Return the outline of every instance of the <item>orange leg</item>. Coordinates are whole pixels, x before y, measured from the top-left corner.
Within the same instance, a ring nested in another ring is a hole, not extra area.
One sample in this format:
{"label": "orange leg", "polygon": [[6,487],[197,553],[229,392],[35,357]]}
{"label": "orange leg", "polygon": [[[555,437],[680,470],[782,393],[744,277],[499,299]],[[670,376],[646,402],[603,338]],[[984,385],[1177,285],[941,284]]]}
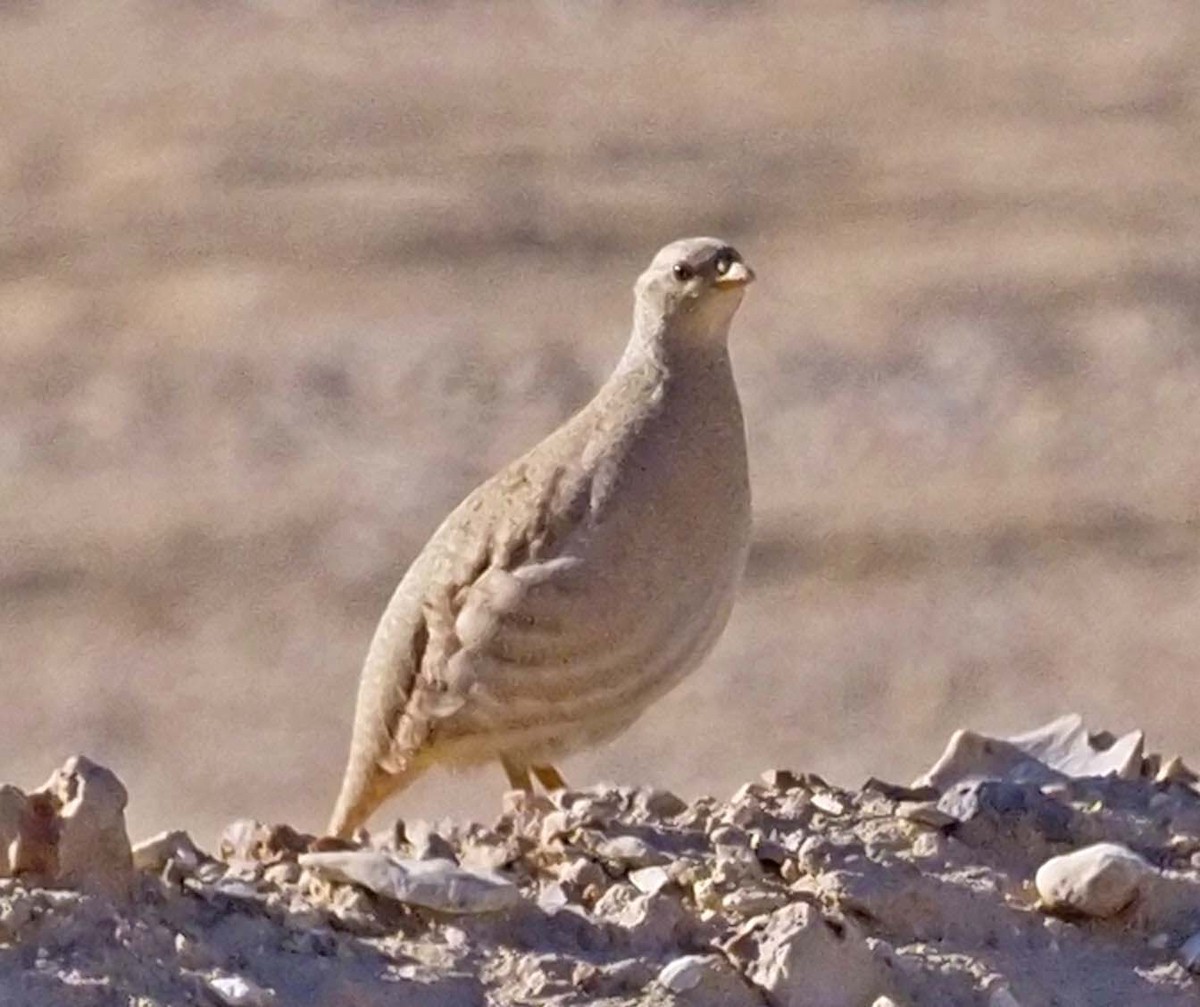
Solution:
{"label": "orange leg", "polygon": [[563,790],[567,789],[567,783],[559,771],[553,765],[535,765],[530,767],[534,776],[546,791]]}
{"label": "orange leg", "polygon": [[502,755],[499,760],[508,780],[510,789],[523,791],[530,794],[533,789],[528,766],[517,763]]}

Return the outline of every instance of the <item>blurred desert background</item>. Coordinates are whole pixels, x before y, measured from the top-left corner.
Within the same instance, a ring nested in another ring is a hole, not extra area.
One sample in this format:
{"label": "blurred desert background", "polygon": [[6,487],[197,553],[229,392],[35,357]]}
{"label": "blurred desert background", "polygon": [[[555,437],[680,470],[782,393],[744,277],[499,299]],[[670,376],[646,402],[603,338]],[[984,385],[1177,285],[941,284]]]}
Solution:
{"label": "blurred desert background", "polygon": [[[588,398],[624,346],[633,279],[663,242],[713,232],[733,240],[759,272],[734,332],[734,358],[746,406],[756,499],[756,543],[734,621],[709,663],[616,743],[565,763],[571,782],[613,779],[721,795],[770,765],[817,771],[843,783],[914,776],[958,725],[1015,732],[1070,709],[1109,729],[1147,728],[1156,747],[1200,758],[1200,508],[1200,7],[1189,0],[1132,4],[974,0],[455,3],[334,0],[116,0],[103,4],[8,0],[0,5],[0,632],[2,779],[33,787],[71,751],[108,762],[129,784],[131,832],[188,826],[203,840],[238,815],[321,828],[341,777],[360,662],[389,592],[440,517],[483,477],[540,438]],[[504,777],[495,766],[459,777],[433,773],[387,809],[402,816],[493,815]]]}

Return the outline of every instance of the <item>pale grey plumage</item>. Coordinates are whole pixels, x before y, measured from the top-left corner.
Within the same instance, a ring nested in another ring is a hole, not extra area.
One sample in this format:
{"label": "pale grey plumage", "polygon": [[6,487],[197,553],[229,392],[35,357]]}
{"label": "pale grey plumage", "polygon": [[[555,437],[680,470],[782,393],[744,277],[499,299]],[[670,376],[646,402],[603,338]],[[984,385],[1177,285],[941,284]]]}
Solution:
{"label": "pale grey plumage", "polygon": [[715,238],[677,241],[661,250],[637,282],[633,333],[617,369],[588,405],[535,448],[476,489],[439,527],[398,586],[375,633],[362,673],[349,760],[329,833],[348,836],[383,800],[433,763],[468,764],[500,759],[514,782],[527,781],[530,767],[544,783],[560,780],[549,760],[616,735],[706,656],[726,624],[749,544],[750,500],[743,421],[727,349],[728,327],[752,274],[732,248]]}

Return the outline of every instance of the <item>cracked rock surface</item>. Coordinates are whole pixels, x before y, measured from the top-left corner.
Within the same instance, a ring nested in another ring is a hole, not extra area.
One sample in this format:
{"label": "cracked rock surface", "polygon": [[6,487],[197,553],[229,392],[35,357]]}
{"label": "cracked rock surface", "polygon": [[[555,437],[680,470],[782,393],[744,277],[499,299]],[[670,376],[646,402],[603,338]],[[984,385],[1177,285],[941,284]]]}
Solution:
{"label": "cracked rock surface", "polygon": [[210,855],[181,832],[167,832],[130,847],[124,824],[125,790],[111,770],[74,757],[35,793],[0,787],[0,1004],[118,1004],[379,1005],[560,1004],[842,1007],[881,1005],[1184,1005],[1200,998],[1200,816],[1195,777],[1178,760],[1143,754],[1141,735],[1091,735],[1077,718],[1066,718],[1017,738],[996,739],[960,730],[930,772],[911,786],[872,780],[854,792],[809,775],[773,770],[728,799],[687,801],[657,789],[605,786],[541,796],[510,794],[493,824],[407,821],[357,843],[340,843],[280,825],[235,821]]}

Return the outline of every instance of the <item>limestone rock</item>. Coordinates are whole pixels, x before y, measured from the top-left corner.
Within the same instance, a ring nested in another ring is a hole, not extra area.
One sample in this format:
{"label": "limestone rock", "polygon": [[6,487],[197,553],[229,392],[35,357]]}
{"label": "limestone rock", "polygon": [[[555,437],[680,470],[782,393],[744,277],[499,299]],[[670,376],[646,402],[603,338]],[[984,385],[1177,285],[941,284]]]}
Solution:
{"label": "limestone rock", "polygon": [[660,866],[650,866],[631,871],[628,876],[628,880],[641,892],[645,894],[655,894],[671,883],[671,878],[666,869]]}
{"label": "limestone rock", "polygon": [[722,956],[711,954],[692,954],[673,959],[659,971],[656,980],[659,986],[675,995],[677,1004],[695,1007],[753,1007],[761,1002],[742,977],[737,974]]}
{"label": "limestone rock", "polygon": [[8,877],[17,874],[17,857],[21,834],[21,826],[26,814],[26,795],[17,787],[3,784],[0,788],[0,875]]}
{"label": "limestone rock", "polygon": [[1005,840],[1026,844],[1033,840],[1055,843],[1067,843],[1073,838],[1073,814],[1068,806],[1042,793],[1037,786],[1000,780],[980,779],[959,782],[950,787],[938,803],[937,808],[959,821],[953,830],[955,836],[970,845],[980,845]]}
{"label": "limestone rock", "polygon": [[595,851],[602,859],[621,869],[636,869],[664,864],[667,858],[660,852],[638,837],[630,835],[624,835],[603,841]]}
{"label": "limestone rock", "polygon": [[125,825],[124,811],[128,798],[126,789],[113,772],[83,756],[73,756],[53,774],[38,792],[50,798],[57,816],[57,882],[68,887],[115,896],[127,895],[132,881],[133,867],[131,849]]}
{"label": "limestone rock", "polygon": [[1051,858],[1038,869],[1035,880],[1036,888],[1045,908],[1051,911],[1098,918],[1112,917],[1136,902],[1143,890],[1156,875],[1155,869],[1141,857],[1124,846],[1113,843],[1099,843],[1070,853]]}
{"label": "limestone rock", "polygon": [[218,976],[209,980],[208,985],[225,1007],[270,1007],[277,1002],[274,993],[240,976]]}
{"label": "limestone rock", "polygon": [[679,899],[662,891],[652,895],[641,894],[630,884],[623,883],[612,886],[594,905],[594,915],[624,930],[629,947],[638,952],[652,952],[665,947],[675,947],[688,930],[689,919]]}
{"label": "limestone rock", "polygon": [[748,934],[734,946],[737,953],[742,954],[753,945],[753,955],[747,963],[746,975],[765,992],[767,1002],[776,1007],[858,1007],[890,992],[891,980],[885,963],[877,959],[856,927],[848,922],[828,921],[814,906],[801,902],[788,905],[770,914],[761,932]]}
{"label": "limestone rock", "polygon": [[0,790],[0,875],[29,877],[48,881],[58,874],[58,852],[59,824],[56,802],[47,794],[26,794],[14,785],[4,785]]}
{"label": "limestone rock", "polygon": [[413,819],[403,825],[404,840],[410,857],[420,860],[432,860],[437,859],[448,860],[458,864],[458,857],[451,842],[441,835],[433,823],[423,819]]}
{"label": "limestone rock", "polygon": [[1088,733],[1079,714],[1068,714],[1033,730],[1007,739],[1013,746],[1064,776],[1076,778],[1116,776],[1121,779],[1135,779],[1141,771],[1144,740],[1143,731],[1133,731],[1117,738],[1105,732]]}
{"label": "limestone rock", "polygon": [[315,837],[300,832],[286,825],[269,825],[250,819],[238,819],[224,828],[218,841],[218,856],[227,863],[273,863],[282,860],[293,860],[301,853],[312,849],[316,844]]}
{"label": "limestone rock", "polygon": [[675,817],[687,809],[687,803],[670,791],[662,789],[647,788],[638,792],[636,799],[636,805],[645,817],[656,819],[666,819]]}
{"label": "limestone rock", "polygon": [[446,860],[407,860],[393,857],[379,851],[352,851],[302,854],[299,858],[300,865],[330,879],[359,885],[382,897],[447,913],[485,913],[501,911],[510,908],[520,901],[520,892],[514,883],[493,872],[468,870]]}
{"label": "limestone rock", "polygon": [[1123,779],[1136,778],[1142,769],[1143,734],[1136,731],[1119,738],[1088,734],[1079,715],[1072,713],[1024,734],[1004,739],[965,730],[955,731],[943,754],[929,771],[914,782],[913,787],[934,786],[941,791],[960,781],[976,779],[999,779],[1040,785],[1068,778],[1116,776]]}
{"label": "limestone rock", "polygon": [[157,873],[163,870],[169,861],[173,861],[187,871],[194,871],[201,863],[209,858],[196,846],[187,832],[182,830],[169,830],[160,833],[135,845],[132,850],[133,865],[135,869]]}
{"label": "limestone rock", "polygon": [[699,984],[712,956],[690,955],[675,959],[662,968],[658,975],[657,980],[664,988],[672,992],[679,993],[692,989]]}

